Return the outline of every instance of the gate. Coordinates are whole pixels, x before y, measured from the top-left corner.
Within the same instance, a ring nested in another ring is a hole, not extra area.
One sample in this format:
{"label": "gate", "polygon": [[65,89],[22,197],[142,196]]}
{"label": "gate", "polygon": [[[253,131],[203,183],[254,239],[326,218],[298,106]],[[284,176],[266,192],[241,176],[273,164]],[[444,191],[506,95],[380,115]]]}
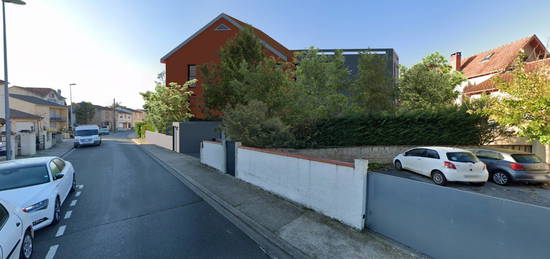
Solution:
{"label": "gate", "polygon": [[225,144],[225,150],[226,160],[225,158],[226,164],[226,170],[227,174],[229,174],[233,176],[235,176],[235,160],[236,146],[234,141],[226,141]]}
{"label": "gate", "polygon": [[179,136],[176,138],[179,140],[176,144],[179,148],[179,152],[196,157],[200,157],[200,149],[201,141],[204,140],[221,139],[221,132],[217,129],[221,126],[221,122],[213,121],[192,121],[186,122],[179,123]]}

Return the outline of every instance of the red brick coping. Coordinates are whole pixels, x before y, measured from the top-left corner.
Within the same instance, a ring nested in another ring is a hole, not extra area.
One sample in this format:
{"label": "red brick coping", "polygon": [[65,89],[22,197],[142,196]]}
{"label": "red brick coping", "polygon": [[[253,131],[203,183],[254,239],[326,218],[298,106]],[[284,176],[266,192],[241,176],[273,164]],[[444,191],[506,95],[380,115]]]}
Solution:
{"label": "red brick coping", "polygon": [[332,164],[340,166],[344,166],[354,168],[354,164],[345,162],[331,160],[318,158],[310,157],[301,155],[282,152],[264,149],[251,147],[244,146],[240,146],[240,148],[261,152],[267,153],[284,156],[297,158],[302,159],[319,162]]}

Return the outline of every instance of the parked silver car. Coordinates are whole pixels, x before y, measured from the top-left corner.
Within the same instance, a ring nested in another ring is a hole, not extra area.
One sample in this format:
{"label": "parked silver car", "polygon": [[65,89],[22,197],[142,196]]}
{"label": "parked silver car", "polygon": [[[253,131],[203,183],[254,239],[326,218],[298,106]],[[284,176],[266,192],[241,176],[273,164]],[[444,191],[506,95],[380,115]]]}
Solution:
{"label": "parked silver car", "polygon": [[550,165],[544,162],[534,154],[520,151],[494,148],[488,149],[473,149],[471,150],[480,160],[486,164],[490,175],[490,179],[497,184],[502,185],[506,185],[512,182],[517,181],[532,183],[546,183],[550,182]]}

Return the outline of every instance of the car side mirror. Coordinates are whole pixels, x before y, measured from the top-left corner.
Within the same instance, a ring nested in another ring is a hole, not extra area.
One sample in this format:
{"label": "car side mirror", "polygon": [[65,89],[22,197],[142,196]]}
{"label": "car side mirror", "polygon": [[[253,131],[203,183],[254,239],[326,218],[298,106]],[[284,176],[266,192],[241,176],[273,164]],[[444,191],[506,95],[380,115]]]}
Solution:
{"label": "car side mirror", "polygon": [[54,178],[54,180],[58,180],[64,177],[64,174],[58,173],[60,174],[57,174]]}

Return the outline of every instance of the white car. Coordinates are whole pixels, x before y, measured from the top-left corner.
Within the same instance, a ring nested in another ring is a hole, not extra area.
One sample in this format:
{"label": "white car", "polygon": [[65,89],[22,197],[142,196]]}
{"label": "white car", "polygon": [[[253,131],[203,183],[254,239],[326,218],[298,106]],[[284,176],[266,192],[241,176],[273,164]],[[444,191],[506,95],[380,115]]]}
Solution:
{"label": "white car", "polygon": [[101,127],[99,129],[99,134],[102,135],[109,135],[110,133],[109,128],[105,126]]}
{"label": "white car", "polygon": [[90,145],[94,145],[98,146],[101,145],[101,138],[99,132],[99,127],[96,125],[83,125],[75,128],[75,130],[74,147],[77,148],[81,146]]}
{"label": "white car", "polygon": [[35,158],[20,159],[0,162],[0,198],[9,202],[20,208],[25,213],[31,217],[34,230],[42,228],[51,224],[55,224],[59,222],[61,215],[61,206],[68,196],[70,192],[75,190],[76,186],[76,182],[75,171],[71,163],[60,158],[56,157],[39,157]]}
{"label": "white car", "polygon": [[28,215],[9,203],[5,201],[0,200],[0,259],[17,258],[22,258],[26,259],[31,258],[33,251],[33,246],[34,232],[32,226],[32,221]]}
{"label": "white car", "polygon": [[434,183],[440,185],[446,185],[447,182],[470,182],[479,185],[483,185],[488,179],[488,172],[485,164],[478,159],[474,154],[469,151],[457,148],[439,147],[418,147],[406,151],[396,156],[393,161],[395,168],[399,170],[406,169],[425,176],[431,177]]}

